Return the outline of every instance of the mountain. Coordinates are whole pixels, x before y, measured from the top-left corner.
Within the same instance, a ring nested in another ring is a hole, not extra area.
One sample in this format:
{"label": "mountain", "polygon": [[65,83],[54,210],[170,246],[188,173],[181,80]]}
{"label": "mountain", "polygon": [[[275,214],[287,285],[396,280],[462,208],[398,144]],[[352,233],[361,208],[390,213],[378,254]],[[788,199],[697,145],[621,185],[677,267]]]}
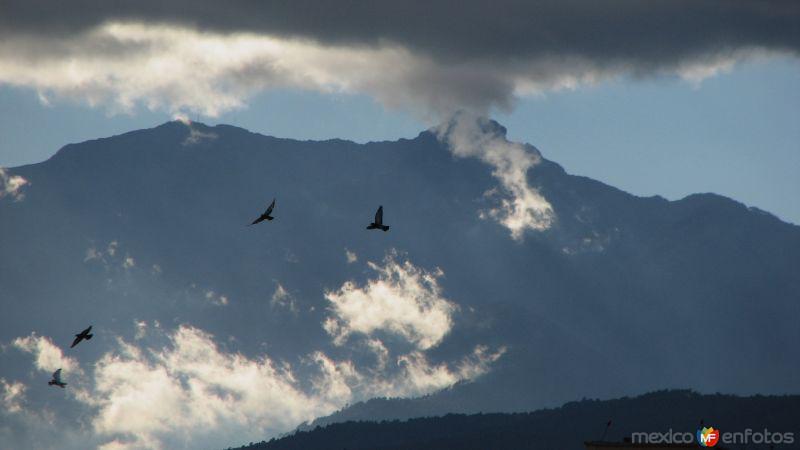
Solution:
{"label": "mountain", "polygon": [[[730,433],[750,431],[780,433],[782,442],[786,433],[792,433],[793,443],[798,436],[797,413],[800,409],[800,396],[765,396],[741,397],[726,395],[701,395],[692,391],[678,390],[654,392],[636,397],[601,401],[585,400],[568,403],[558,408],[540,410],[530,413],[457,415],[376,422],[344,422],[299,432],[282,438],[244,446],[239,450],[341,450],[377,449],[384,450],[419,449],[494,449],[498,450],[543,449],[584,450],[584,441],[606,440],[619,442],[635,433],[666,433],[671,430],[682,435],[678,439],[689,438],[689,443],[697,447],[695,435],[697,429],[704,426]],[[776,448],[767,444],[755,445],[751,442],[745,448],[758,449]],[[740,445],[719,444],[717,448],[740,448]],[[608,420],[613,422],[606,433],[605,427]]]}
{"label": "mountain", "polygon": [[[507,228],[479,214],[499,201],[485,193],[499,187],[490,167],[476,158],[455,157],[431,130],[396,142],[300,141],[264,136],[231,126],[169,122],[157,127],[66,146],[45,162],[9,169],[9,173],[27,180],[22,200],[0,197],[0,343],[35,332],[64,342],[92,323],[97,337],[77,348],[86,362],[98,358],[116,344],[115,336],[134,343],[141,323],[168,331],[186,323],[210,333],[224,350],[255,359],[266,353],[276,361],[293,362],[299,378],[304,374],[296,358],[320,350],[331,356],[346,355],[350,347],[336,344],[324,326],[333,306],[325,294],[338,291],[349,281],[363,287],[377,275],[367,262],[382,263],[388,255],[434,275],[439,293],[453,304],[445,338],[424,349],[431,364],[457,361],[477,347],[505,352],[477,379],[421,399],[402,418],[424,413],[529,411],[584,397],[609,398],[675,387],[736,394],[797,392],[800,387],[800,326],[800,228],[764,212],[715,194],[695,194],[673,202],[660,197],[638,197],[586,177],[573,175],[546,158],[527,172],[528,181],[551,203],[557,221],[546,231],[528,231],[521,240],[511,239]],[[378,335],[391,350],[414,352],[413,333],[399,339],[397,329]],[[2,367],[5,379],[27,378],[31,362],[13,358]],[[383,204],[389,232],[365,231],[378,206]],[[276,197],[275,221],[246,227]],[[432,369],[420,374],[420,386],[440,373]],[[375,355],[349,356],[356,365],[375,359]],[[497,124],[489,131],[503,138],[505,130]],[[390,417],[394,405],[373,418]]]}

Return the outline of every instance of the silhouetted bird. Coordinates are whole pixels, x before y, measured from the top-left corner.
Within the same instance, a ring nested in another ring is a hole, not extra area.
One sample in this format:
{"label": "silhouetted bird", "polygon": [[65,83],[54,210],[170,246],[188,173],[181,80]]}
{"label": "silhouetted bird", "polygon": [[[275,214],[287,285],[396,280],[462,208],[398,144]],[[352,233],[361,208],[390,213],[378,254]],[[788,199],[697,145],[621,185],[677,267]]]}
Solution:
{"label": "silhouetted bird", "polygon": [[63,388],[68,384],[61,381],[61,374],[62,368],[58,368],[52,375],[52,380],[48,382],[48,385],[54,386],[53,385]]}
{"label": "silhouetted bird", "polygon": [[75,339],[70,347],[71,348],[75,347],[77,344],[84,340],[88,340],[92,338],[94,334],[90,334],[92,327],[93,326],[89,326],[89,327],[78,334],[75,335]]}
{"label": "silhouetted bird", "polygon": [[264,213],[250,224],[250,225],[254,225],[261,222],[265,220],[269,220],[270,221],[274,219],[274,217],[270,216],[275,206],[275,200],[274,198],[272,202]]}
{"label": "silhouetted bird", "polygon": [[367,226],[367,230],[376,229],[380,229],[384,231],[388,231],[390,227],[386,225],[383,225],[383,207],[380,205],[375,215],[374,222]]}

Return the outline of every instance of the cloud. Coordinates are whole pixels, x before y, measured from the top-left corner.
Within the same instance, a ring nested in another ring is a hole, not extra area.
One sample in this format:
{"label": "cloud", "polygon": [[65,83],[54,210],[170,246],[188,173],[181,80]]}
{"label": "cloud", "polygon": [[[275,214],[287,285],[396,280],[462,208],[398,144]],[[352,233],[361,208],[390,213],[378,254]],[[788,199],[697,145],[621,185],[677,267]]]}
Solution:
{"label": "cloud", "polygon": [[142,320],[134,320],[135,330],[136,328],[134,339],[139,340],[147,336],[148,329],[148,325],[146,321]]}
{"label": "cloud", "polygon": [[453,323],[452,315],[457,308],[455,304],[443,297],[437,280],[444,274],[439,270],[427,272],[414,266],[410,261],[398,262],[396,253],[389,253],[381,265],[370,262],[369,267],[378,275],[361,286],[352,281],[345,282],[338,290],[326,292],[325,297],[330,303],[329,309],[332,315],[325,320],[324,327],[340,346],[344,344],[350,335],[356,333],[370,336],[377,332],[384,332],[399,336],[411,343],[421,350],[426,350],[439,344],[452,327]]}
{"label": "cloud", "polygon": [[376,359],[376,370],[385,370],[387,366],[390,356],[390,351],[380,339],[374,338],[368,338],[363,340],[363,342],[368,351],[374,355]]}
{"label": "cloud", "polygon": [[295,299],[282,285],[281,283],[276,283],[276,289],[271,297],[270,304],[272,308],[279,307],[284,308],[295,314],[297,314],[298,311]]}
{"label": "cloud", "polygon": [[83,261],[85,263],[97,264],[103,267],[106,272],[120,268],[125,271],[132,269],[136,267],[136,261],[128,252],[123,253],[120,249],[120,245],[118,241],[114,240],[107,244],[104,251],[100,245],[100,248],[94,244],[86,249],[85,255]]}
{"label": "cloud", "polygon": [[1,167],[0,168],[0,198],[7,196],[11,198],[15,201],[20,201],[24,200],[25,196],[22,189],[24,186],[29,184],[28,180],[18,175],[10,175],[7,170]]}
{"label": "cloud", "polygon": [[12,342],[12,346],[24,352],[32,354],[35,359],[35,365],[38,370],[52,372],[59,368],[63,369],[65,376],[71,372],[81,373],[80,364],[73,358],[64,356],[61,348],[54,344],[48,337],[38,336],[33,332],[30,336],[17,338]]}
{"label": "cloud", "polygon": [[182,114],[176,114],[176,120],[186,125],[189,130],[189,133],[181,144],[184,146],[190,146],[195,145],[205,140],[213,140],[218,138],[217,134],[210,132],[205,132],[198,129],[188,117]]}
{"label": "cloud", "polygon": [[[513,239],[521,240],[526,230],[544,230],[550,227],[555,218],[553,208],[540,192],[528,184],[528,171],[542,160],[539,153],[533,146],[507,141],[505,134],[505,129],[494,122],[467,112],[462,112],[434,130],[440,140],[448,145],[452,153],[458,157],[474,157],[479,159],[493,167],[493,176],[498,179],[505,195],[501,195],[500,205],[485,211],[483,215],[493,218],[510,230]],[[490,191],[487,195],[492,196],[497,193]]]}
{"label": "cloud", "polygon": [[[192,25],[209,32],[229,32],[246,31],[307,38],[326,43],[357,43],[374,44],[383,40],[434,53],[478,56],[489,55],[533,55],[557,49],[566,54],[607,55],[639,55],[656,41],[660,41],[660,54],[639,56],[653,60],[690,51],[694,48],[714,47],[726,42],[735,45],[751,44],[791,49],[797,45],[797,33],[790,26],[796,23],[800,9],[794,2],[781,0],[722,2],[711,0],[653,0],[644,5],[637,1],[594,0],[533,1],[525,2],[499,1],[490,8],[478,0],[463,0],[456,7],[445,1],[428,2],[423,10],[392,1],[361,2],[358,8],[341,9],[341,5],[311,0],[297,0],[290,5],[270,2],[253,3],[242,0],[233,0],[224,4],[208,1],[178,0],[165,4],[150,0],[127,4],[109,4],[100,0],[77,0],[74,7],[54,6],[45,0],[5,0],[2,5],[6,13],[0,20],[0,28],[7,34],[36,33],[47,27],[57,37],[83,32],[109,20],[122,20]],[[614,47],[632,36],[641,38],[621,48]]]}
{"label": "cloud", "polygon": [[182,439],[199,443],[212,438],[213,434],[224,432],[225,439],[214,438],[220,443],[248,436],[261,436],[287,430],[299,423],[334,409],[327,392],[303,392],[288,367],[266,358],[249,359],[239,354],[226,354],[218,348],[212,336],[192,327],[182,326],[171,335],[168,347],[146,351],[121,341],[119,352],[105,354],[95,365],[94,374],[95,386],[89,401],[98,411],[92,422],[95,432],[112,438],[113,445],[122,448],[174,448]]}
{"label": "cloud", "polygon": [[[84,432],[79,431],[80,427],[65,427],[61,421],[65,416],[74,418],[75,411],[71,410],[69,415],[58,415],[53,408],[58,402],[41,404],[41,400],[37,400],[37,389],[30,390],[24,383],[17,381],[10,381],[0,378],[0,438],[3,448],[14,449],[51,449],[78,450],[97,447],[97,441]],[[54,393],[45,387],[46,396],[52,401]],[[42,386],[43,382],[39,379],[38,386]],[[58,395],[67,393],[59,390]],[[29,399],[27,393],[31,394]]]}
{"label": "cloud", "polygon": [[217,306],[228,306],[229,300],[227,296],[221,294],[217,294],[214,290],[207,290],[204,295],[206,299],[211,303]]}
{"label": "cloud", "polygon": [[86,262],[97,260],[101,260],[103,258],[103,254],[93,247],[88,247],[90,248],[87,248],[85,256],[83,261]]}
{"label": "cloud", "polygon": [[[480,345],[470,354],[452,363],[431,362],[425,352],[418,350],[392,358],[388,349],[377,339],[369,345],[383,354],[382,361],[373,365],[358,365],[351,359],[336,359],[321,351],[314,351],[301,359],[298,367],[263,356],[250,357],[221,348],[213,336],[195,327],[184,325],[166,334],[167,342],[164,346],[145,347],[116,338],[116,346],[98,359],[80,387],[70,386],[66,393],[79,406],[90,426],[83,429],[86,442],[95,442],[100,449],[172,449],[223,446],[233,443],[273,436],[291,429],[301,423],[332,412],[350,403],[376,396],[412,396],[428,394],[463,380],[471,380],[487,372],[491,364],[505,352],[502,348],[493,352]],[[24,406],[24,385],[1,381],[4,402],[25,414],[38,414]],[[14,346],[26,349],[37,357],[37,366],[52,367],[55,362],[41,363],[45,351],[33,349],[52,347],[47,339],[34,336],[15,340]],[[66,426],[58,421],[72,419],[55,415],[48,427]],[[137,332],[146,328],[148,324],[137,322]]]}
{"label": "cloud", "polygon": [[504,347],[491,353],[486,346],[478,346],[473,350],[472,354],[460,361],[454,369],[445,364],[431,364],[424,353],[416,351],[402,356],[398,359],[398,364],[402,366],[407,376],[394,380],[402,385],[396,386],[392,390],[402,392],[407,396],[417,396],[436,391],[454,384],[462,380],[471,380],[488,372],[490,365],[498,359],[507,351]]}
{"label": "cloud", "polygon": [[4,0],[0,22],[0,82],[35,89],[42,98],[72,98],[126,112],[138,105],[177,113],[191,111],[213,116],[245,105],[249,98],[265,89],[286,88],[370,95],[388,107],[408,110],[425,117],[445,118],[459,109],[486,115],[492,108],[512,108],[515,98],[556,89],[568,89],[620,76],[640,77],[670,75],[696,81],[754,55],[775,54],[798,55],[800,6],[790,1],[655,0],[645,3],[627,0],[502,2],[491,4],[470,0],[458,3],[430,2],[422,10],[395,2],[370,2],[345,10],[334,2],[292,2],[291,6],[272,2],[171,2],[167,4],[144,1],[129,5],[110,4],[97,0],[84,0],[72,8],[37,5],[39,1]]}
{"label": "cloud", "polygon": [[28,45],[27,39],[13,38],[0,43],[0,83],[33,88],[49,97],[75,99],[93,105],[105,105],[113,112],[131,112],[138,106],[178,113],[186,110],[216,116],[223,112],[243,107],[247,99],[263,90],[279,88],[297,88],[323,92],[368,93],[390,106],[410,108],[430,95],[444,96],[447,91],[427,92],[420,87],[411,98],[393,94],[393,87],[403,83],[406,94],[412,94],[411,84],[420,76],[406,73],[416,67],[434,63],[420,60],[404,49],[392,47],[380,48],[337,46],[324,46],[314,42],[246,33],[224,34],[204,33],[193,29],[174,26],[113,22],[47,45]]}
{"label": "cloud", "polygon": [[346,260],[348,264],[352,264],[358,261],[358,258],[356,253],[345,248],[345,254]]}
{"label": "cloud", "polygon": [[25,399],[26,386],[20,382],[7,382],[4,378],[0,378],[0,391],[3,410],[10,413],[20,412]]}
{"label": "cloud", "polygon": [[[452,329],[456,304],[443,297],[438,281],[443,275],[440,270],[424,271],[391,250],[381,264],[368,263],[376,275],[361,285],[346,281],[339,289],[325,293],[330,305],[324,325],[335,345],[312,349],[289,362],[265,354],[245,355],[227,348],[232,344],[188,323],[171,330],[162,329],[159,323],[135,320],[131,324],[135,332],[131,342],[119,337],[104,340],[111,344],[97,360],[85,362],[85,373],[74,359],[68,357],[48,338],[33,334],[15,339],[11,346],[31,355],[36,369],[49,372],[62,367],[70,387],[63,392],[66,404],[51,406],[38,400],[27,401],[23,384],[0,380],[0,397],[7,409],[0,419],[24,427],[23,437],[39,436],[38,447],[87,448],[127,450],[146,448],[151,449],[222,448],[232,443],[269,438],[355,402],[374,397],[404,397],[425,395],[484,375],[505,350],[477,345],[465,355],[434,356],[430,350],[439,344]],[[292,304],[291,295],[279,282],[273,297],[276,303]],[[223,297],[208,289],[209,301]],[[13,437],[0,426],[0,439]],[[58,408],[68,408],[71,414],[60,414]]]}
{"label": "cloud", "polygon": [[[354,397],[367,398],[378,396],[399,397],[419,396],[442,389],[464,380],[472,380],[488,372],[490,365],[505,352],[505,348],[492,350],[482,345],[476,346],[472,353],[456,361],[444,362],[430,362],[428,352],[442,342],[453,326],[453,315],[458,309],[458,305],[443,297],[438,281],[443,275],[442,270],[426,271],[417,267],[407,260],[403,261],[395,250],[390,250],[381,264],[367,263],[376,275],[361,285],[349,280],[336,290],[326,292],[325,297],[330,303],[323,326],[332,338],[335,345],[363,349],[374,357],[374,365],[359,368],[350,381],[358,381],[361,391]],[[386,337],[399,338],[412,346],[409,351],[408,345],[387,345]]]}

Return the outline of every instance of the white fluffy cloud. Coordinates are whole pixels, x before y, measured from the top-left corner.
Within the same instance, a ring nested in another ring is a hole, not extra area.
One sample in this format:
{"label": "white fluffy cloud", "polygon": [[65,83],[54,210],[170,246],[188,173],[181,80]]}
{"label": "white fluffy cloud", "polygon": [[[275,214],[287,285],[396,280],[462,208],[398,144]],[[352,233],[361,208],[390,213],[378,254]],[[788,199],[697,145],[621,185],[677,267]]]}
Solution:
{"label": "white fluffy cloud", "polygon": [[26,386],[20,382],[7,382],[4,378],[0,378],[0,400],[2,400],[2,406],[4,410],[11,413],[20,412],[22,409],[22,403],[24,403]]}
{"label": "white fluffy cloud", "polygon": [[[381,265],[369,263],[376,275],[362,286],[346,281],[338,290],[326,293],[330,305],[324,326],[335,342],[330,354],[318,349],[298,358],[294,364],[264,355],[249,356],[227,350],[212,334],[185,324],[171,331],[163,330],[157,322],[134,321],[135,335],[131,342],[118,338],[109,350],[83,370],[48,338],[33,334],[15,339],[11,346],[32,355],[36,369],[49,372],[61,367],[70,386],[62,393],[81,414],[49,415],[47,430],[63,427],[73,430],[70,441],[92,443],[70,448],[94,447],[105,450],[172,449],[219,447],[274,436],[352,403],[377,396],[404,397],[424,395],[485,374],[505,350],[478,345],[468,354],[439,361],[427,352],[442,341],[452,328],[456,304],[443,297],[438,281],[443,273],[420,269],[391,251]],[[34,428],[48,407],[25,401],[25,385],[0,380],[0,397],[8,413]],[[279,283],[274,296],[277,302],[287,302],[291,294]],[[406,344],[386,339],[388,335],[402,338]],[[65,423],[80,416],[81,424]]]}
{"label": "white fluffy cloud", "polygon": [[[414,76],[407,71],[423,62],[402,48],[325,46],[310,41],[289,39],[249,33],[204,33],[186,27],[133,23],[107,23],[87,32],[56,42],[31,42],[25,37],[7,39],[0,43],[0,83],[34,88],[45,98],[52,97],[69,98],[84,101],[92,105],[106,105],[113,111],[131,111],[138,105],[174,112],[195,111],[211,116],[244,106],[246,99],[263,90],[274,88],[298,88],[325,92],[370,93],[388,103],[399,107],[406,100],[390,95],[392,85],[409,83]],[[414,96],[417,102],[423,98],[422,94]]]}
{"label": "white fluffy cloud", "polygon": [[[388,349],[377,339],[372,342],[370,350],[382,353],[381,361],[373,365],[359,367],[351,359],[336,359],[316,350],[300,360],[303,369],[263,356],[253,358],[237,353],[226,352],[210,334],[192,326],[181,326],[167,335],[168,343],[160,347],[145,347],[118,339],[116,347],[102,356],[80,384],[72,385],[65,393],[89,411],[87,442],[97,442],[100,449],[162,449],[195,448],[199,445],[223,447],[232,443],[273,436],[291,429],[301,423],[332,412],[350,403],[376,396],[413,396],[427,394],[464,380],[471,380],[487,372],[491,363],[501,356],[504,348],[493,352],[479,345],[471,354],[451,363],[432,363],[423,351],[417,350],[392,358]],[[46,338],[33,335],[13,341],[15,347],[34,354],[38,369],[49,370],[57,365],[76,372],[77,364],[65,360],[59,349]],[[25,385],[0,380],[3,401],[9,414],[36,415],[23,407]],[[146,328],[146,324],[136,323],[137,329]],[[68,424],[53,422],[50,426],[64,426]]]}
{"label": "white fluffy cloud", "polygon": [[527,176],[530,169],[540,162],[542,156],[533,148],[524,144],[508,141],[503,133],[493,128],[493,124],[484,118],[466,112],[455,115],[450,121],[435,129],[439,139],[447,144],[455,156],[462,157],[475,157],[492,166],[494,177],[498,179],[505,195],[501,195],[500,204],[483,213],[496,220],[509,229],[512,239],[521,240],[526,230],[543,230],[550,227],[555,217],[552,206],[535,188],[529,185]]}
{"label": "white fluffy cloud", "polygon": [[325,297],[330,303],[331,316],[326,320],[324,327],[340,346],[351,334],[358,333],[369,336],[378,331],[397,335],[407,340],[421,350],[426,350],[440,343],[453,326],[452,314],[458,308],[455,304],[443,297],[437,279],[442,275],[442,271],[427,272],[416,267],[408,261],[398,263],[396,254],[389,254],[381,265],[369,262],[369,266],[376,272],[377,277],[368,281],[363,287],[349,280],[337,290],[326,292]]}
{"label": "white fluffy cloud", "polygon": [[11,175],[4,168],[0,167],[0,198],[7,196],[17,201],[20,201],[24,199],[23,187],[30,183],[26,179],[18,175]]}
{"label": "white fluffy cloud", "polygon": [[94,388],[87,402],[99,409],[92,422],[96,433],[111,437],[116,448],[175,448],[182,441],[205,442],[215,434],[224,433],[224,439],[214,438],[221,443],[241,438],[243,432],[247,436],[263,436],[287,430],[299,423],[335,409],[339,403],[333,403],[328,392],[320,391],[305,392],[301,389],[289,367],[266,358],[249,359],[242,355],[225,353],[218,348],[212,336],[193,327],[181,326],[171,337],[170,345],[160,349],[143,349],[121,341],[118,352],[108,353],[96,363],[93,376]]}
{"label": "white fluffy cloud", "polygon": [[77,361],[73,358],[65,356],[60,347],[54,344],[50,338],[37,335],[34,333],[26,337],[17,338],[12,342],[12,346],[24,352],[31,353],[34,357],[36,369],[52,372],[60,368],[63,370],[65,376],[69,373],[74,372],[79,373],[81,370]]}

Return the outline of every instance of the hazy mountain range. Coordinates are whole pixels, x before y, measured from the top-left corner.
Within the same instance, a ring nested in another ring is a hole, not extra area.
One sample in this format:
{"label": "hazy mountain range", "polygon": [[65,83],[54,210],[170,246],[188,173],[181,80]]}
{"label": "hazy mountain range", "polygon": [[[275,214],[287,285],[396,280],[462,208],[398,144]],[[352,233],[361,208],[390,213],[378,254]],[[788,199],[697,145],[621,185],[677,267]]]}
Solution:
{"label": "hazy mountain range", "polygon": [[[241,361],[269,359],[299,392],[325,392],[324,399],[289,417],[277,430],[371,397],[418,397],[457,382],[455,387],[419,400],[406,416],[452,412],[527,411],[585,397],[607,398],[675,387],[738,394],[798,393],[800,373],[800,338],[800,227],[716,194],[696,194],[677,201],[632,195],[586,177],[572,175],[546,158],[527,172],[527,180],[552,206],[555,222],[545,231],[528,230],[519,240],[484,212],[498,202],[498,183],[490,166],[474,158],[455,157],[432,130],[397,142],[297,141],[254,134],[235,126],[174,123],[65,147],[45,162],[9,169],[8,174],[26,179],[22,197],[0,197],[0,340],[6,347],[1,378],[26,383],[28,404],[57,408],[80,404],[89,410],[80,420],[98,430],[98,414],[111,413],[117,397],[91,365],[100,359],[106,369],[119,358],[149,358],[147,349],[179,348],[176,329],[191,327],[185,336],[218,349],[233,372]],[[35,373],[18,337],[47,337],[63,349],[87,325],[94,324],[95,338],[70,353],[82,367],[80,386],[104,399],[96,404],[76,397],[57,404],[36,384],[49,367],[40,360]],[[161,367],[187,390],[200,371],[171,351],[151,357],[151,368]],[[204,378],[204,394],[228,401],[237,412],[241,395]],[[275,221],[246,227],[276,197]],[[389,232],[364,230],[381,204]],[[232,414],[225,417],[263,437],[269,417],[255,425]],[[389,286],[396,290],[381,303],[370,303],[369,295]],[[315,375],[328,359],[335,362],[324,384]],[[492,122],[484,132],[505,141],[505,129]],[[126,353],[116,337],[143,350],[142,357]],[[144,433],[111,427],[108,436]],[[110,386],[128,386],[117,378]]]}

